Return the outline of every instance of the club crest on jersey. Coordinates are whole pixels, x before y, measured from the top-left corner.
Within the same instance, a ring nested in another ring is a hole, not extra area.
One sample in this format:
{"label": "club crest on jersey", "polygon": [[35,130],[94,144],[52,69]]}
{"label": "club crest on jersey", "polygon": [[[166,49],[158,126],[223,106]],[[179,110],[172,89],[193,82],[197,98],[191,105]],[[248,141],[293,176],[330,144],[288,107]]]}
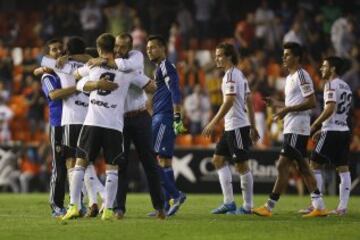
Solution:
{"label": "club crest on jersey", "polygon": [[313,91],[312,90],[311,86],[309,85],[303,85],[302,88],[305,94],[306,93]]}

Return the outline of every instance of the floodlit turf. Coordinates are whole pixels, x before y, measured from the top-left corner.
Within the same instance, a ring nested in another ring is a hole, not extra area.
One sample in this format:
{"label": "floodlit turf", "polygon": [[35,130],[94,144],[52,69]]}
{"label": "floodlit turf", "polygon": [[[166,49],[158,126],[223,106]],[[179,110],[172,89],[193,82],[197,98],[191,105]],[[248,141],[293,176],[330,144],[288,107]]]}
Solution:
{"label": "floodlit turf", "polygon": [[[51,218],[47,200],[48,196],[44,194],[22,195],[0,193],[0,240],[17,239],[25,240],[52,239],[67,240],[80,239],[84,240],[95,239],[119,239],[123,240],[132,239],[161,239],[182,240],[195,239],[199,240],[220,239],[249,239],[253,240],[262,239],[278,240],[315,239],[342,239],[360,239],[360,197],[352,197],[349,204],[350,208],[348,215],[341,217],[334,216],[314,219],[302,219],[300,215],[296,213],[298,209],[306,206],[309,202],[308,197],[282,196],[272,218],[263,218],[256,216],[246,216],[210,215],[210,210],[218,205],[223,198],[219,195],[190,195],[180,211],[176,216],[164,221],[149,218],[145,214],[151,210],[149,198],[146,194],[131,194],[128,198],[128,211],[124,219],[107,222],[103,222],[99,219],[82,219],[70,221],[66,224],[61,224],[58,220]],[[328,208],[336,207],[337,197],[325,197]],[[255,197],[256,206],[263,204],[267,197],[264,195]],[[239,195],[236,202],[240,202]]]}

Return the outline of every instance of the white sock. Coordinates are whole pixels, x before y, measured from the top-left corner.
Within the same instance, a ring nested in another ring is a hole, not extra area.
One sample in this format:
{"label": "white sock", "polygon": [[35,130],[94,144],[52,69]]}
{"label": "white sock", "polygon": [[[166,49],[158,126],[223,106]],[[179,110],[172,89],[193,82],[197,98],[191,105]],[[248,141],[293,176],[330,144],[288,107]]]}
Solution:
{"label": "white sock", "polygon": [[314,175],[316,180],[317,186],[317,187],[321,194],[323,191],[323,181],[322,174],[321,170],[313,170]]}
{"label": "white sock", "polygon": [[221,168],[217,170],[217,172],[219,176],[219,180],[224,198],[224,203],[227,204],[233,202],[234,202],[233,190],[232,181],[232,174],[230,169],[228,165],[226,165]]}
{"label": "white sock", "polygon": [[241,185],[242,194],[243,200],[243,207],[245,210],[250,211],[253,206],[253,177],[251,171],[248,171],[248,172],[242,175],[240,175]]}
{"label": "white sock", "polygon": [[351,183],[351,179],[350,172],[341,172],[343,173],[339,173],[340,179],[341,180],[339,186],[339,202],[338,209],[346,209],[347,207],[350,194]]}
{"label": "white sock", "polygon": [[313,192],[313,193],[310,194],[311,198],[312,206],[316,209],[322,210],[325,209],[325,204],[322,198],[322,194],[317,194]]}
{"label": "white sock", "polygon": [[95,182],[95,178],[97,179],[96,173],[95,172],[94,167],[91,163],[91,165],[88,165],[85,171],[84,181],[85,183],[85,188],[88,196],[89,202],[89,204],[90,208],[93,204],[97,204],[97,194]]}
{"label": "white sock", "polygon": [[113,208],[113,204],[115,200],[117,192],[118,184],[118,171],[116,170],[106,170],[106,179],[105,190],[106,194],[105,199],[105,208],[109,208],[111,209]]}
{"label": "white sock", "polygon": [[67,171],[68,175],[68,179],[69,191],[70,192],[72,181],[73,174],[74,168],[69,168]]}
{"label": "white sock", "polygon": [[81,166],[76,165],[73,171],[71,187],[70,192],[70,203],[73,204],[77,205],[77,206],[80,211],[81,205],[81,190],[83,185],[85,170],[85,168]]}

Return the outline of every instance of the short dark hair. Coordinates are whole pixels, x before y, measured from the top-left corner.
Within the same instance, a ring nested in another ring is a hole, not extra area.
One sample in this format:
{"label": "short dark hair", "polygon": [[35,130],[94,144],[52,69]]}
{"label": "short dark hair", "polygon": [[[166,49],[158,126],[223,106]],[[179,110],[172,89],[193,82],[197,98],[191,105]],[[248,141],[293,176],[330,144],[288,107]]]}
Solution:
{"label": "short dark hair", "polygon": [[99,56],[97,50],[95,47],[88,47],[85,49],[85,53],[89,55],[94,58],[100,57]]}
{"label": "short dark hair", "polygon": [[51,39],[46,42],[45,49],[45,54],[49,54],[50,49],[50,45],[57,43],[63,44],[62,43],[62,41],[60,39],[54,38],[52,39]]}
{"label": "short dark hair", "polygon": [[289,49],[291,51],[292,55],[296,56],[294,57],[299,57],[299,62],[303,61],[302,60],[303,54],[303,49],[301,45],[295,42],[287,42],[283,44],[283,49]]}
{"label": "short dark hair", "polygon": [[84,54],[85,52],[86,45],[84,40],[80,37],[74,36],[76,37],[70,37],[66,45],[67,52],[69,55],[80,54]]}
{"label": "short dark hair", "polygon": [[231,57],[231,62],[235,65],[237,65],[238,61],[238,54],[235,48],[232,44],[226,43],[219,43],[221,44],[217,45],[216,49],[223,49],[225,57]]}
{"label": "short dark hair", "polygon": [[340,76],[344,74],[349,68],[349,62],[346,60],[342,58],[335,56],[325,57],[324,61],[328,61],[330,67],[335,67],[335,73]]}
{"label": "short dark hair", "polygon": [[150,35],[148,39],[148,43],[150,41],[154,41],[154,40],[158,42],[159,45],[165,48],[166,48],[166,44],[167,46],[165,39],[160,35]]}
{"label": "short dark hair", "polygon": [[115,42],[115,38],[112,34],[108,33],[103,33],[97,38],[96,43],[97,47],[98,47],[103,51],[108,53],[112,53],[114,52]]}
{"label": "short dark hair", "polygon": [[117,36],[118,37],[122,39],[127,39],[129,40],[129,44],[130,46],[128,47],[132,48],[133,46],[133,38],[130,33],[122,33]]}

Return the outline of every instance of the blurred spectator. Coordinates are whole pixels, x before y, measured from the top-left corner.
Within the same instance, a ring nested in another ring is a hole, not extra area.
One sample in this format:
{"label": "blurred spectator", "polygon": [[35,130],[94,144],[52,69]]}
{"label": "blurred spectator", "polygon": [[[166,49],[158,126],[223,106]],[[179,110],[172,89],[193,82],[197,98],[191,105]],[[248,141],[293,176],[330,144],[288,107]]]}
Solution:
{"label": "blurred spectator", "polygon": [[128,32],[132,29],[133,23],[133,21],[134,11],[126,5],[124,1],[119,1],[115,6],[111,6],[104,9],[104,11],[107,21],[107,32],[117,35],[124,32]]}
{"label": "blurred spectator", "polygon": [[189,47],[190,38],[193,36],[194,28],[194,21],[190,11],[187,9],[183,2],[180,2],[179,10],[176,17],[176,20],[179,25],[179,29],[182,41],[182,45],[183,49],[188,49]]}
{"label": "blurred spectator", "polygon": [[3,43],[0,39],[0,82],[1,80],[4,84],[6,89],[10,89],[11,85],[12,76],[13,66],[13,62],[11,57],[10,54],[9,48],[3,44]]}
{"label": "blurred spectator", "polygon": [[36,60],[32,55],[32,48],[28,47],[23,49],[23,58],[22,62],[23,70],[23,78],[25,78],[30,75],[33,75],[33,71],[37,66],[38,68],[38,64]]}
{"label": "blurred spectator", "polygon": [[351,20],[351,19],[345,17],[341,17],[334,21],[334,22],[331,28],[331,39],[333,46],[335,50],[335,54],[340,57],[349,57],[350,51],[356,40],[355,41],[354,29],[355,31],[355,26]]}
{"label": "blurred spectator", "polygon": [[37,81],[33,80],[32,76],[28,76],[27,79],[27,88],[24,90],[24,94],[28,102],[29,107],[28,116],[27,116],[29,123],[32,136],[36,131],[43,130],[44,130],[45,121],[44,120],[44,110],[46,103],[46,101],[41,89],[40,83]]}
{"label": "blurred spectator", "polygon": [[181,54],[181,42],[182,40],[180,34],[179,27],[178,23],[174,22],[171,26],[170,31],[168,43],[168,58],[170,62],[175,63],[177,62],[178,54]]}
{"label": "blurred spectator", "polygon": [[84,38],[88,46],[95,46],[95,41],[97,37],[102,31],[102,22],[103,18],[101,10],[99,6],[100,5],[97,5],[95,0],[89,0],[85,5],[80,11],[80,19],[82,27],[83,33]]}
{"label": "blurred spectator", "polygon": [[202,41],[203,39],[207,39],[210,35],[210,29],[212,17],[212,15],[215,5],[215,0],[194,0],[195,10],[195,17],[197,30],[198,40]]}
{"label": "blurred spectator", "polygon": [[133,48],[138,50],[140,51],[144,51],[145,49],[146,40],[147,36],[147,33],[143,27],[141,21],[139,17],[135,17],[134,20],[134,25],[131,35],[133,39]]}
{"label": "blurred spectator", "polygon": [[304,44],[304,37],[301,32],[301,26],[299,22],[297,21],[295,21],[292,26],[292,27],[289,32],[286,33],[283,40],[283,43],[290,42],[295,42],[303,46]]}
{"label": "blurred spectator", "polygon": [[10,96],[10,92],[9,90],[5,88],[4,83],[3,81],[0,81],[0,99],[1,99],[5,102],[7,102],[9,100]]}
{"label": "blurred spectator", "polygon": [[322,6],[320,10],[321,10],[322,15],[323,19],[323,32],[326,34],[330,34],[331,28],[332,25],[334,21],[340,17],[342,12],[340,7],[339,5],[335,5],[333,0],[327,0],[325,5]]}
{"label": "blurred spectator", "polygon": [[255,34],[257,41],[257,47],[260,48],[264,48],[268,49],[271,47],[272,37],[272,28],[274,21],[274,11],[269,8],[268,7],[268,3],[266,0],[262,0],[260,5],[257,9],[255,13],[255,24],[256,28],[255,30]]}
{"label": "blurred spectator", "polygon": [[254,25],[254,14],[252,13],[247,13],[246,17],[247,18],[241,21],[240,21],[236,24],[234,36],[235,40],[235,45],[240,54],[243,53],[248,52],[251,47],[252,49],[252,44],[255,32]]}
{"label": "blurred spectator", "polygon": [[12,110],[6,105],[4,100],[1,96],[0,98],[0,144],[8,143],[8,142],[12,140],[11,135],[11,133],[9,129],[9,122],[10,120],[13,116],[14,115]]}
{"label": "blurred spectator", "polygon": [[202,91],[200,85],[195,85],[193,89],[193,93],[186,97],[184,101],[184,109],[186,113],[186,116],[189,120],[189,130],[192,135],[195,135],[200,134],[204,126],[208,123],[210,115],[210,102],[208,96],[205,95]]}

